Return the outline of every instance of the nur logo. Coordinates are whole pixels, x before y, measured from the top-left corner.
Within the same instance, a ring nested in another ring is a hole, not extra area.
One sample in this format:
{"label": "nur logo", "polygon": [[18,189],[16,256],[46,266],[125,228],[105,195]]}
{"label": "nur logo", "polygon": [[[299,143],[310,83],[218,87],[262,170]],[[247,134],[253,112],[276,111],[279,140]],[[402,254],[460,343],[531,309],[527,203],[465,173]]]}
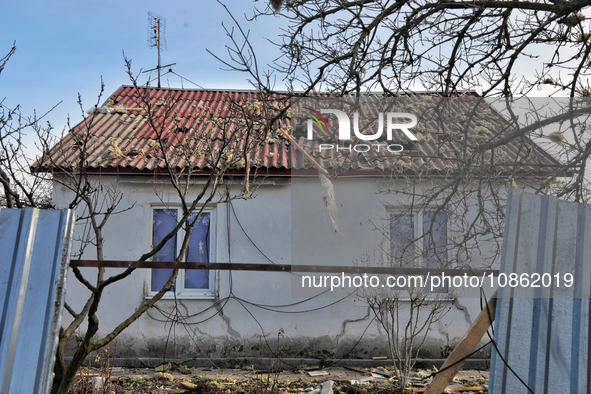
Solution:
{"label": "nur logo", "polygon": [[[403,145],[396,143],[390,143],[393,139],[393,130],[400,130],[412,141],[417,141],[417,138],[409,129],[417,125],[417,119],[415,115],[408,113],[387,112],[385,115],[386,121],[386,143],[360,144],[345,146],[336,146],[337,151],[342,150],[353,150],[356,152],[366,152],[375,146],[379,152],[380,147],[385,147],[391,152],[400,152],[404,149]],[[304,108],[309,111],[304,114],[310,117],[307,121],[307,140],[313,140],[313,125],[315,121],[322,131],[323,127],[328,133],[328,126],[326,121],[322,114],[331,114],[336,116],[338,121],[338,140],[351,140],[351,121],[349,117],[345,112],[334,109],[322,109],[318,111],[308,107]],[[378,127],[376,132],[370,135],[361,133],[359,129],[359,112],[353,113],[353,130],[356,137],[361,140],[366,141],[376,141],[382,137],[384,129],[384,113],[380,112],[378,115]],[[320,151],[328,149],[335,149],[334,144],[319,144]],[[395,123],[395,119],[407,119],[411,122],[401,123]]]}

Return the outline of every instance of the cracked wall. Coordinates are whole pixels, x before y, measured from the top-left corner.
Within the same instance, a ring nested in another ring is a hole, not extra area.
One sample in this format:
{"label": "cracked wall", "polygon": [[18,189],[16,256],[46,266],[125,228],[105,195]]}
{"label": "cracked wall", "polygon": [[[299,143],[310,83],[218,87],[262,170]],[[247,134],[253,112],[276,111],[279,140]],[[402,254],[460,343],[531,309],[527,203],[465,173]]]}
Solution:
{"label": "cracked wall", "polygon": [[[302,294],[294,294],[293,283],[301,278],[296,273],[237,271],[217,271],[215,275],[216,288],[214,299],[170,299],[162,300],[128,328],[117,340],[117,353],[124,358],[169,358],[181,360],[206,357],[221,358],[274,357],[279,353],[284,357],[294,358],[337,359],[342,358],[361,359],[389,355],[386,337],[376,321],[362,294],[353,294],[341,299],[334,294],[316,297],[317,289],[308,289]],[[307,189],[318,179],[309,179],[298,185],[264,185],[258,190],[256,199],[233,202],[233,210],[226,204],[218,206],[214,211],[217,223],[215,262],[291,264],[294,257],[291,220],[293,215],[290,206],[293,187],[301,187],[310,200],[307,215],[315,220],[306,230],[318,239],[332,225],[325,215],[321,195]],[[104,229],[106,259],[133,260],[149,249],[151,236],[151,208],[165,200],[175,204],[174,195],[168,192],[156,197],[153,190],[164,190],[162,184],[154,188],[153,178],[125,177],[109,179],[103,175],[103,181],[118,182],[129,210],[113,217]],[[420,357],[440,359],[446,357],[466,331],[480,309],[479,294],[475,291],[449,301],[449,312],[442,321],[433,326]],[[99,309],[100,335],[105,335],[146,300],[148,278],[146,270],[136,270],[124,283],[110,286],[104,295]],[[340,213],[351,215],[356,237],[383,243],[383,236],[372,230],[372,221],[384,214],[384,202],[362,205],[350,190],[369,189],[376,179],[364,180],[350,180],[334,189]],[[358,244],[345,243],[333,255],[336,265],[354,264],[366,250],[359,250]],[[71,275],[67,291],[68,303],[80,310],[89,292]],[[327,255],[323,244],[319,242],[299,251],[306,260],[326,263]],[[67,200],[67,192],[56,186],[53,199],[58,207]],[[94,277],[96,269],[83,269],[84,273]],[[107,276],[120,271],[116,269],[107,269]],[[488,357],[486,350],[476,357]]]}

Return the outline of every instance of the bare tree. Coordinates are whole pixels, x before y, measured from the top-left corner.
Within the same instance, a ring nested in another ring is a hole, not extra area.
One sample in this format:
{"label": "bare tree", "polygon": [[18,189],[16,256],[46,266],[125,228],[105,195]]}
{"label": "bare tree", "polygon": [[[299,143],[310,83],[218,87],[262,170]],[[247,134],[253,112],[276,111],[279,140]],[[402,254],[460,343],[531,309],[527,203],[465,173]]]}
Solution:
{"label": "bare tree", "polygon": [[[273,93],[273,74],[280,76],[290,90],[301,89],[301,95],[287,94],[291,98],[315,94],[343,95],[350,103],[348,115],[360,110],[360,99],[364,93],[378,92],[383,97],[407,96],[408,100],[401,99],[398,110],[415,114],[418,119],[416,149],[399,154],[396,161],[387,153],[370,157],[370,165],[380,169],[392,183],[381,186],[381,193],[405,196],[410,213],[427,207],[454,214],[463,231],[453,245],[460,255],[469,248],[479,248],[478,238],[492,237],[496,244],[492,256],[498,256],[502,234],[504,194],[508,186],[526,186],[539,193],[549,193],[576,201],[587,201],[586,164],[591,151],[587,122],[591,109],[587,100],[591,25],[584,15],[590,5],[583,1],[520,2],[416,1],[300,1],[272,2],[264,11],[255,8],[251,23],[257,23],[267,16],[282,18],[285,26],[279,42],[274,42],[280,54],[268,68],[262,68],[244,27],[234,18],[238,28],[226,30],[230,41],[226,57],[217,55],[228,67],[247,73],[256,88]],[[350,169],[359,156],[338,154],[326,160],[308,144],[307,148],[326,168],[334,167],[334,175]],[[513,95],[534,94],[539,87],[553,87],[552,92],[566,92],[569,97],[545,100],[515,99]],[[361,132],[371,136],[377,124],[376,120],[363,127]],[[478,86],[483,88],[483,96],[466,91]],[[323,140],[338,143],[335,135],[324,135]],[[353,136],[350,143],[364,142]],[[414,91],[428,89],[422,96]],[[467,214],[476,209],[476,218]],[[436,175],[439,182],[429,182]],[[485,97],[499,95],[498,100]]]}
{"label": "bare tree", "polygon": [[[523,1],[519,2],[473,1],[302,1],[271,1],[266,9],[255,9],[250,23],[258,23],[266,17],[282,18],[284,28],[278,41],[273,42],[279,54],[268,68],[261,67],[244,25],[233,19],[239,28],[226,30],[230,41],[226,56],[217,55],[228,67],[247,73],[254,86],[269,93],[274,92],[273,77],[279,77],[290,91],[300,90],[302,95],[340,97],[350,104],[346,112],[351,120],[355,112],[363,113],[362,97],[401,97],[395,112],[406,112],[416,115],[418,122],[413,131],[418,139],[411,149],[393,154],[383,150],[379,154],[353,152],[321,154],[312,142],[300,137],[300,143],[335,178],[361,164],[384,174],[377,188],[382,196],[396,196],[401,207],[375,226],[389,238],[382,264],[400,266],[406,252],[433,250],[432,267],[483,268],[494,266],[500,258],[506,196],[508,187],[519,187],[580,202],[589,201],[589,186],[586,171],[591,148],[589,86],[591,40],[591,26],[586,16],[590,3],[583,1]],[[437,226],[423,224],[396,254],[393,250],[396,217],[423,220],[425,214],[445,216],[448,230],[444,244],[436,243]],[[383,328],[404,324],[398,320],[399,304],[390,296],[367,298]],[[400,340],[412,340],[414,335],[388,329],[391,349],[395,349]],[[533,95],[541,91],[546,95],[565,95],[569,97],[541,100],[518,97]],[[361,129],[366,136],[373,135],[378,120],[370,120]],[[316,130],[324,143],[339,144],[338,137]],[[350,145],[367,142],[352,135]],[[482,88],[481,95],[466,90]],[[301,117],[294,124],[305,123],[306,119]],[[407,260],[416,260],[417,254],[412,254]],[[422,306],[426,298],[418,297]]]}
{"label": "bare tree", "polygon": [[[447,291],[440,291],[433,292],[427,287],[419,286],[415,280],[409,280],[401,275],[398,286],[377,288],[369,287],[360,289],[358,295],[365,300],[374,314],[377,322],[387,339],[390,355],[397,374],[399,387],[405,391],[413,369],[433,326],[442,320],[450,309],[450,305]],[[366,267],[376,267],[393,266],[392,262],[382,261],[374,254],[363,256],[359,264]],[[411,257],[407,252],[404,267],[423,267],[422,259],[427,257],[426,253]],[[380,275],[380,283],[387,283],[388,279],[387,275]],[[404,243],[407,247],[413,244],[413,240],[409,239]]]}
{"label": "bare tree", "polygon": [[[300,1],[274,2],[274,9],[255,10],[256,22],[266,15],[283,18],[286,26],[281,41],[276,44],[280,55],[268,70],[260,66],[245,29],[228,30],[230,42],[224,64],[248,74],[263,103],[274,93],[272,82],[277,74],[290,92],[296,88],[306,94],[324,92],[359,96],[374,89],[391,96],[424,88],[447,99],[425,105],[406,103],[406,110],[419,116],[417,149],[412,153],[361,158],[382,171],[387,182],[382,183],[381,193],[401,196],[409,202],[399,216],[411,216],[416,212],[445,213],[457,229],[455,235],[447,237],[445,248],[453,252],[457,266],[467,263],[486,246],[489,259],[481,264],[488,267],[498,260],[504,220],[504,193],[513,184],[577,201],[587,201],[586,165],[591,151],[591,139],[586,125],[591,106],[579,96],[589,96],[590,27],[584,15],[588,1],[521,2],[425,1]],[[86,245],[96,246],[97,259],[101,259],[102,231],[106,219],[117,211],[118,194],[116,188],[98,198],[98,189],[85,171],[93,120],[103,111],[139,111],[156,133],[151,154],[161,155],[173,187],[183,202],[183,215],[175,231],[185,226],[190,235],[189,216],[202,204],[211,203],[225,183],[224,170],[245,167],[245,186],[249,184],[247,147],[233,145],[231,125],[215,124],[215,128],[224,130],[221,148],[193,147],[164,138],[166,127],[176,127],[173,102],[153,100],[146,95],[135,110],[123,108],[99,108],[70,134],[80,149],[75,161],[59,170],[59,181],[76,194],[71,206],[84,205],[92,236]],[[86,318],[89,330],[69,367],[57,355],[56,378],[61,384],[54,392],[65,392],[77,368],[90,351],[109,342],[137,317],[136,313],[99,341],[92,338],[99,328],[96,309],[105,286],[125,278],[131,271],[106,279],[100,268],[95,282],[75,274],[93,294],[82,311],[68,310],[76,318],[61,336],[67,340]],[[189,177],[177,169],[181,159],[191,164],[191,154],[207,156],[214,168],[200,201],[186,201]],[[567,93],[571,98],[554,106],[515,102],[510,96],[535,92],[540,86]],[[492,103],[475,97],[461,113],[446,110],[462,90],[482,86],[485,96],[497,94],[506,98],[498,102],[491,116]],[[266,133],[279,115],[267,111],[263,105],[260,112],[241,114],[248,119],[240,133],[265,125]],[[343,156],[325,158],[309,150],[334,177],[360,158]],[[143,154],[120,147],[117,141],[111,141],[111,159]],[[434,226],[430,227],[411,243],[434,244]],[[166,124],[151,114],[168,108]],[[143,313],[162,292],[138,309]],[[139,260],[150,258],[165,241]],[[387,217],[385,231],[390,235],[391,217]],[[55,162],[45,156],[47,167],[56,167]],[[249,195],[250,186],[239,194],[240,199]],[[66,152],[66,146],[57,146],[53,152]],[[171,288],[176,270],[164,288]],[[517,107],[531,109],[519,115]],[[537,146],[547,147],[551,157]],[[433,163],[441,164],[434,174]]]}
{"label": "bare tree", "polygon": [[[148,141],[148,151],[139,151],[123,145],[115,138],[110,141],[106,156],[99,159],[115,161],[130,158],[153,158],[159,166],[157,170],[180,201],[182,214],[173,230],[148,252],[137,257],[137,261],[146,261],[155,255],[175,235],[182,234],[181,246],[173,261],[182,262],[185,256],[193,228],[207,207],[239,198],[250,199],[263,176],[251,171],[255,167],[252,152],[274,136],[278,127],[271,119],[277,119],[277,102],[270,102],[267,95],[250,94],[247,101],[235,102],[229,94],[222,97],[224,113],[221,117],[218,108],[204,105],[191,109],[192,124],[200,124],[199,131],[190,131],[179,116],[179,103],[172,95],[140,86],[131,69],[131,62],[126,60],[129,76],[133,85],[135,104],[131,107],[116,106],[112,101],[101,107],[97,103],[78,125],[69,129],[65,135],[55,136],[50,128],[39,128],[35,118],[23,122],[20,116],[16,127],[9,122],[18,114],[18,110],[4,112],[2,127],[2,182],[7,205],[14,207],[28,206],[45,207],[45,201],[37,198],[38,190],[46,179],[69,190],[71,197],[69,208],[78,211],[77,227],[83,229],[76,241],[79,247],[72,257],[93,254],[97,260],[104,260],[105,227],[111,217],[131,208],[127,206],[120,207],[122,195],[117,182],[105,182],[93,174],[89,163],[96,158],[96,123],[106,117],[116,115],[128,119],[139,118],[154,137]],[[172,288],[179,271],[175,269],[160,290],[104,336],[98,336],[100,317],[98,310],[105,289],[127,278],[135,270],[131,267],[111,276],[106,276],[104,268],[98,268],[94,278],[73,266],[74,275],[91,293],[81,310],[76,310],[66,303],[65,308],[73,319],[60,330],[55,366],[52,393],[64,394],[68,392],[78,370],[89,354],[107,345],[165,295]],[[36,162],[28,161],[20,138],[25,128],[35,130],[42,153]],[[75,353],[68,363],[64,356],[66,345],[81,327],[86,331],[75,342]],[[208,173],[200,190],[196,193],[194,179],[197,171],[207,167]]]}
{"label": "bare tree", "polygon": [[[34,151],[34,146],[26,146],[26,130],[30,130],[31,134],[43,134],[52,131],[51,125],[44,126],[41,122],[47,113],[39,117],[35,114],[27,117],[21,114],[20,106],[9,107],[4,104],[5,98],[0,100],[0,182],[4,193],[0,197],[0,207],[14,208],[31,207],[51,208],[51,199],[50,178],[39,176],[28,176],[30,166],[33,162],[27,153]],[[14,44],[9,51],[0,61],[0,74],[16,49]]]}
{"label": "bare tree", "polygon": [[[585,1],[522,1],[518,2],[462,1],[396,1],[380,0],[358,1],[321,1],[298,0],[277,2],[265,10],[254,9],[254,20],[266,15],[280,15],[286,26],[277,46],[281,54],[271,66],[297,88],[324,90],[342,94],[376,89],[396,93],[427,89],[449,95],[459,90],[482,86],[485,94],[498,92],[504,95],[532,93],[540,85],[552,86],[557,90],[567,90],[573,98],[577,93],[588,94],[589,54],[591,47],[588,39],[591,30],[584,11],[590,5]],[[254,60],[247,47],[241,50],[231,49],[231,62],[235,61],[238,69],[245,69],[244,59]],[[523,72],[525,63],[529,72]]]}
{"label": "bare tree", "polygon": [[[535,189],[540,192],[551,186],[558,196],[584,201],[586,160],[591,152],[585,126],[589,108],[585,97],[589,96],[589,63],[591,25],[585,15],[590,6],[586,1],[484,2],[458,1],[322,1],[273,1],[264,11],[255,8],[250,23],[258,23],[266,17],[282,17],[285,26],[278,42],[274,43],[280,55],[267,69],[261,65],[245,28],[231,15],[238,28],[226,30],[230,41],[226,56],[216,56],[229,67],[247,73],[255,88],[272,93],[274,77],[281,77],[289,91],[301,90],[300,96],[312,93],[353,94],[357,97],[366,92],[382,92],[385,96],[414,95],[416,91],[425,89],[431,94],[459,98],[468,89],[482,87],[484,97],[497,95],[507,99],[493,102],[485,99],[469,103],[462,120],[452,119],[454,135],[442,124],[444,111],[429,103],[425,111],[418,106],[410,108],[425,118],[436,118],[435,126],[423,134],[435,136],[442,142],[475,134],[476,141],[469,144],[467,140],[452,152],[439,149],[430,156],[420,152],[423,159],[431,162],[439,158],[454,160],[459,157],[454,164],[455,184],[475,175],[469,169],[493,155],[495,150],[510,143],[529,140],[550,151],[561,165],[543,168],[545,176]],[[490,105],[505,118],[505,127],[487,132],[486,119],[478,119],[478,110]],[[549,88],[544,94],[567,94],[570,100],[558,98],[544,103],[511,97],[536,94],[540,88]],[[519,163],[503,163],[508,178],[524,165],[522,157]],[[577,177],[564,182],[560,192],[555,179],[577,169]],[[444,187],[455,193],[458,187]]]}

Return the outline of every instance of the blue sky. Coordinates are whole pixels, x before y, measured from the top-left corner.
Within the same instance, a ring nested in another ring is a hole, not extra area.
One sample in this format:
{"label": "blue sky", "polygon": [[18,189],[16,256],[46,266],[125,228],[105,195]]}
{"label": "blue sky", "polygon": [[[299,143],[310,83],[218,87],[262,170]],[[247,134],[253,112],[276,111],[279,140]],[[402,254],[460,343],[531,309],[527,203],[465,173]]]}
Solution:
{"label": "blue sky", "polygon": [[[5,98],[4,104],[10,106],[21,105],[24,114],[43,113],[59,102],[62,102],[47,118],[58,131],[62,129],[69,113],[73,124],[81,120],[81,113],[77,103],[78,92],[82,95],[84,110],[88,109],[96,102],[102,76],[107,97],[123,84],[129,84],[124,65],[122,51],[132,60],[135,71],[152,69],[157,65],[157,50],[147,46],[148,10],[166,18],[166,32],[167,50],[162,53],[162,64],[175,63],[173,71],[205,88],[250,88],[245,74],[220,70],[222,65],[208,53],[206,48],[227,58],[224,46],[231,44],[222,27],[222,22],[231,27],[231,19],[221,5],[215,1],[116,1],[35,0],[4,3],[0,15],[0,58],[4,56],[16,40],[17,50],[0,76],[0,100]],[[264,38],[276,39],[279,29],[279,18],[269,17],[250,23],[246,21],[244,14],[251,15],[253,7],[266,7],[266,1],[227,0],[225,4],[250,32],[259,54],[267,57],[262,63],[270,62],[276,52]],[[181,87],[181,79],[170,74],[162,80],[162,86]],[[143,74],[141,81],[147,80],[147,74]],[[186,82],[185,87],[197,87]]]}

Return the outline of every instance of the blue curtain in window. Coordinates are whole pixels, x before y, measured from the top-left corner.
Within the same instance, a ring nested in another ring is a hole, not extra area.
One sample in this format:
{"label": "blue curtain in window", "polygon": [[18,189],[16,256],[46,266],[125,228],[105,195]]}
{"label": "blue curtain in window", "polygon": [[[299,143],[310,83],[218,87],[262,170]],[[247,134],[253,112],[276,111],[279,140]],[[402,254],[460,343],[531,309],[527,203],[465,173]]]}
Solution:
{"label": "blue curtain in window", "polygon": [[[186,254],[186,262],[209,262],[209,239],[210,217],[210,213],[202,213],[193,229]],[[185,273],[185,288],[190,289],[209,289],[209,270],[187,270]],[[195,215],[191,215],[190,220],[194,220]]]}
{"label": "blue curtain in window", "polygon": [[[158,209],[154,209],[153,226],[153,245],[155,246],[159,244],[163,238],[173,230],[177,223],[177,214],[176,210]],[[176,254],[176,234],[164,245],[162,249],[153,256],[153,261],[174,261]],[[172,273],[173,269],[152,269],[151,284],[151,291],[160,291]]]}
{"label": "blue curtain in window", "polygon": [[[190,262],[209,262],[209,239],[210,217],[210,213],[203,213],[198,220],[192,232],[189,242],[185,257],[185,261]],[[154,209],[153,238],[153,245],[157,245],[168,233],[173,230],[177,223],[177,211],[174,209],[170,210],[164,209]],[[187,270],[185,273],[185,281],[184,285],[185,289],[209,289],[209,270]],[[174,235],[164,246],[160,251],[153,256],[153,261],[174,261],[176,256],[177,240],[177,235]],[[173,269],[152,269],[151,290],[158,291],[162,288],[172,273]],[[191,215],[189,220],[194,221],[195,215]]]}

